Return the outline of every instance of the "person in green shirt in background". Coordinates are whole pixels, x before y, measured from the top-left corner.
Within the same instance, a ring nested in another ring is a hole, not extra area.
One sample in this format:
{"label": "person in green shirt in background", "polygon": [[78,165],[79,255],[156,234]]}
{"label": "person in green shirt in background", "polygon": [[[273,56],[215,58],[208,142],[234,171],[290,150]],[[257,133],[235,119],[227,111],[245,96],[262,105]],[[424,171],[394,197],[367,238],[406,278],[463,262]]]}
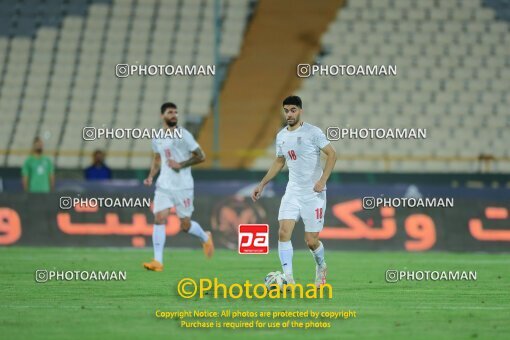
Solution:
{"label": "person in green shirt in background", "polygon": [[37,193],[47,193],[53,190],[55,181],[54,174],[54,167],[50,158],[43,155],[43,143],[40,137],[34,138],[32,154],[26,159],[22,168],[22,181],[23,187],[26,192]]}

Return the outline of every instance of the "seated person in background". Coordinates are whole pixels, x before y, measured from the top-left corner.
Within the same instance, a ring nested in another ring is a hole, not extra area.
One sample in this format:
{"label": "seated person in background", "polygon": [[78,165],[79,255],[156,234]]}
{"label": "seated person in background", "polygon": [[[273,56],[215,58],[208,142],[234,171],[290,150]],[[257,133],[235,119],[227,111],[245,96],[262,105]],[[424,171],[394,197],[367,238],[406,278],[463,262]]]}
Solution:
{"label": "seated person in background", "polygon": [[103,151],[98,149],[94,151],[93,156],[93,161],[92,165],[86,168],[84,172],[86,180],[94,180],[111,179],[112,175],[111,170],[104,162],[105,155]]}

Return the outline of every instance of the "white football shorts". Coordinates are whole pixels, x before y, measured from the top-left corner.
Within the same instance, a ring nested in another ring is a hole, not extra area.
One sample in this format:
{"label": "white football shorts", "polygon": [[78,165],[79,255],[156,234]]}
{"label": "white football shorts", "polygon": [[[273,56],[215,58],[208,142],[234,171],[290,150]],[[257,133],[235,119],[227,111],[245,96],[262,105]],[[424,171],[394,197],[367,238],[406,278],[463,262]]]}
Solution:
{"label": "white football shorts", "polygon": [[193,189],[173,190],[169,191],[169,190],[162,191],[161,189],[156,189],[153,204],[153,214],[169,208],[175,207],[178,217],[182,218],[185,217],[191,217],[192,213],[194,209],[193,203],[194,197]]}
{"label": "white football shorts", "polygon": [[285,193],[281,201],[278,218],[279,220],[288,219],[293,219],[297,222],[301,217],[304,223],[306,232],[319,232],[323,229],[324,223],[324,218],[326,207],[326,192],[325,190],[319,193],[315,192],[303,195],[298,195],[291,193]]}

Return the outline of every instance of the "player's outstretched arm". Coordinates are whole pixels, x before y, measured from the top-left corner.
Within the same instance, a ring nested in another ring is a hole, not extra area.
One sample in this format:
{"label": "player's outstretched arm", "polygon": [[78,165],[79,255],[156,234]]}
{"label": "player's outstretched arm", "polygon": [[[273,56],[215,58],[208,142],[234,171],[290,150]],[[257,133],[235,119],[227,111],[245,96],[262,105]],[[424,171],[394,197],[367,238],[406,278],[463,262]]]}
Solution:
{"label": "player's outstretched arm", "polygon": [[157,174],[159,172],[161,164],[161,157],[159,153],[154,153],[154,156],[151,165],[149,176],[144,180],[144,184],[148,186],[152,186],[153,179]]}
{"label": "player's outstretched arm", "polygon": [[264,177],[254,190],[252,194],[252,200],[255,201],[259,199],[266,184],[270,182],[281,170],[284,167],[285,163],[285,158],[282,156],[278,156],[275,160],[265,176]]}
{"label": "player's outstretched arm", "polygon": [[325,146],[325,147],[321,149],[327,157],[324,169],[323,168],[323,173],[321,177],[317,182],[314,187],[314,191],[319,192],[323,191],[327,181],[335,165],[337,158],[335,149],[329,144]]}

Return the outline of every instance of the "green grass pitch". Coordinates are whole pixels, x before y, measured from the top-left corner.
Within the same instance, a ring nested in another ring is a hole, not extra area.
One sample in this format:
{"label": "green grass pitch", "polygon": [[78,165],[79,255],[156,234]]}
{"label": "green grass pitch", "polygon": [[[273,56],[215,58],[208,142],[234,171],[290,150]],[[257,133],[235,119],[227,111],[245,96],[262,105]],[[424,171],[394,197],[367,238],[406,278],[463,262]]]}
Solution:
{"label": "green grass pitch", "polygon": [[[261,283],[268,272],[280,269],[277,253],[273,249],[269,255],[239,255],[234,251],[218,250],[213,260],[205,260],[201,250],[179,250],[167,248],[165,254],[165,271],[160,273],[148,272],[141,267],[142,262],[151,258],[151,249],[10,247],[0,249],[0,281],[1,285],[0,310],[0,338],[5,339],[43,338],[48,339],[129,339],[133,338],[156,339],[246,339],[259,338],[298,339],[377,338],[391,339],[426,338],[476,338],[487,339],[510,339],[510,254],[409,253],[401,252],[352,252],[326,251],[328,267],[328,281],[334,288],[333,299],[315,300],[288,299],[284,300],[215,299],[209,295],[202,299],[183,299],[177,295],[176,288],[178,280],[185,277],[200,278],[217,278],[223,283]],[[157,309],[166,311],[197,310],[219,311],[223,309],[257,311],[305,310],[323,311],[356,310],[357,317],[344,320],[331,321],[330,329],[212,329],[181,329],[179,319],[157,319],[154,314]],[[127,270],[127,281],[82,281],[35,283],[34,276],[35,269],[62,270]],[[477,270],[477,281],[411,281],[391,284],[385,282],[385,272],[389,269],[412,270]],[[295,279],[302,284],[311,283],[314,277],[314,263],[309,251],[296,251],[294,255]]]}

